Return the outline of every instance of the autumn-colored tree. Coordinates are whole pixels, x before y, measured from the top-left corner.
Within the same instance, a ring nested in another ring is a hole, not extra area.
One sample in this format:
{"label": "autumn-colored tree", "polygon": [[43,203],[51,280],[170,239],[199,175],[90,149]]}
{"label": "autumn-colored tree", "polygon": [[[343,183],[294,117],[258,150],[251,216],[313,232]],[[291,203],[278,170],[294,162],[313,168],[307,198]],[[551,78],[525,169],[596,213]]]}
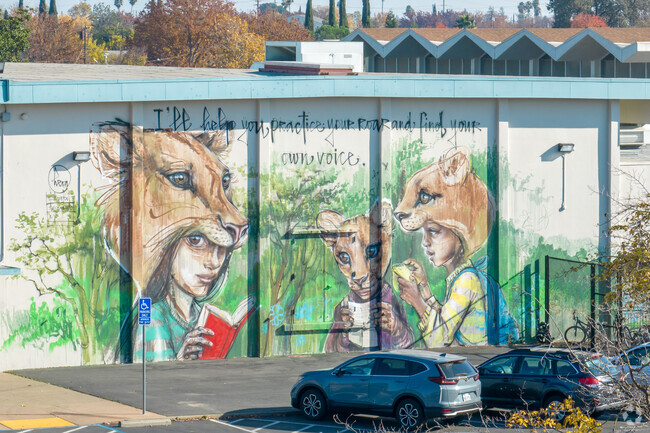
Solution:
{"label": "autumn-colored tree", "polygon": [[198,67],[245,68],[256,62],[264,59],[264,39],[256,33],[250,31],[247,22],[237,15],[233,3],[221,0],[150,0],[136,24],[134,38],[134,45],[144,48],[150,61],[162,65]]}
{"label": "autumn-colored tree", "polygon": [[312,0],[308,0],[305,13],[304,27],[311,32],[314,32],[314,22]]}
{"label": "autumn-colored tree", "polygon": [[51,16],[42,14],[34,17],[27,24],[30,31],[29,41],[30,47],[25,51],[25,55],[28,60],[34,62],[57,63],[75,63],[81,61],[82,51],[82,42],[79,37],[77,30],[75,21],[68,16],[63,16],[58,20]]}
{"label": "autumn-colored tree", "polygon": [[571,28],[576,28],[599,27],[608,27],[607,23],[605,22],[603,18],[595,14],[579,13],[571,19]]}
{"label": "autumn-colored tree", "polygon": [[267,10],[263,13],[258,14],[254,13],[243,13],[239,16],[245,20],[248,25],[249,31],[253,32],[261,37],[266,41],[276,41],[289,40],[302,41],[313,40],[308,30],[297,23],[288,21],[285,16],[271,10]]}

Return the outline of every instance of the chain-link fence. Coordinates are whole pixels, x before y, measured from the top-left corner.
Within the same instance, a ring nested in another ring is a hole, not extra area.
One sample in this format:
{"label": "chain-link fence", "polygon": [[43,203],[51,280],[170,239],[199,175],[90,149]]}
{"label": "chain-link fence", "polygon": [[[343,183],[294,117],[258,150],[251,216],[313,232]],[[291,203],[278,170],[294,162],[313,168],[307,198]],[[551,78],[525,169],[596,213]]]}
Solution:
{"label": "chain-link fence", "polygon": [[[638,306],[633,309],[623,308],[624,303],[613,304],[607,300],[607,295],[611,290],[609,282],[601,278],[601,266],[596,263],[584,262],[555,257],[545,256],[545,320],[549,324],[552,337],[562,339],[567,329],[576,325],[587,330],[588,335],[596,331],[592,324],[597,324],[598,329],[606,334],[607,338],[612,340],[619,338],[624,330],[634,341],[634,336],[640,331],[647,330],[650,323],[650,306]],[[586,337],[592,338],[593,334]]]}

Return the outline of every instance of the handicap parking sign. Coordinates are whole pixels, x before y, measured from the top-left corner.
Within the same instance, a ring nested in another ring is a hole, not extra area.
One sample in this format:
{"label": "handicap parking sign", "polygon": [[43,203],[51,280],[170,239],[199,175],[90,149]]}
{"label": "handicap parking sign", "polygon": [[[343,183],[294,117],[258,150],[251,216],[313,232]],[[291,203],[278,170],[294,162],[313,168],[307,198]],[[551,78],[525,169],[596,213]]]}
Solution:
{"label": "handicap parking sign", "polygon": [[151,320],[151,298],[140,298],[138,302],[138,321],[139,325],[149,325]]}

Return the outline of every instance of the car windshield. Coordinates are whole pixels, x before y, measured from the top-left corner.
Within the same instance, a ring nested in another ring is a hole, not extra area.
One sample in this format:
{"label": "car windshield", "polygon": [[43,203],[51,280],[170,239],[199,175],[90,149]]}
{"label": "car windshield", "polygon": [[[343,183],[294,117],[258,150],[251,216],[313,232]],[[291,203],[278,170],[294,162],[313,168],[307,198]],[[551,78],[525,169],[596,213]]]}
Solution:
{"label": "car windshield", "polygon": [[438,364],[438,366],[441,370],[446,378],[452,378],[462,376],[470,376],[476,374],[476,371],[470,363],[464,360],[450,362]]}
{"label": "car windshield", "polygon": [[584,364],[588,371],[592,374],[596,376],[600,376],[604,375],[611,376],[615,376],[619,373],[617,367],[613,365],[609,359],[603,356],[599,355],[595,355],[593,356],[584,358]]}

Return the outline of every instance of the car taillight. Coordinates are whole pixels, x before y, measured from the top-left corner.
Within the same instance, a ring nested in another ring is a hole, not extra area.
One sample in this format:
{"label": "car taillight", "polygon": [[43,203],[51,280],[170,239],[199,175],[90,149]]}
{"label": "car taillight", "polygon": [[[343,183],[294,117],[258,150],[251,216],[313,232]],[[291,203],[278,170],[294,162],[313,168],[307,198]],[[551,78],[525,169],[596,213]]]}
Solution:
{"label": "car taillight", "polygon": [[435,383],[437,383],[443,385],[454,385],[458,384],[458,380],[456,379],[448,379],[446,378],[444,373],[438,364],[436,366],[441,376],[437,377],[429,377],[429,380]]}
{"label": "car taillight", "polygon": [[587,385],[590,386],[594,385],[598,385],[601,383],[600,382],[597,378],[593,377],[585,377],[581,378],[578,378],[579,383],[583,385]]}
{"label": "car taillight", "polygon": [[429,377],[428,379],[433,382],[436,383],[443,385],[454,385],[458,384],[458,380],[454,379],[447,379],[443,376],[438,376],[440,377]]}
{"label": "car taillight", "polygon": [[477,381],[479,380],[479,373],[478,373],[474,376],[474,380]]}

